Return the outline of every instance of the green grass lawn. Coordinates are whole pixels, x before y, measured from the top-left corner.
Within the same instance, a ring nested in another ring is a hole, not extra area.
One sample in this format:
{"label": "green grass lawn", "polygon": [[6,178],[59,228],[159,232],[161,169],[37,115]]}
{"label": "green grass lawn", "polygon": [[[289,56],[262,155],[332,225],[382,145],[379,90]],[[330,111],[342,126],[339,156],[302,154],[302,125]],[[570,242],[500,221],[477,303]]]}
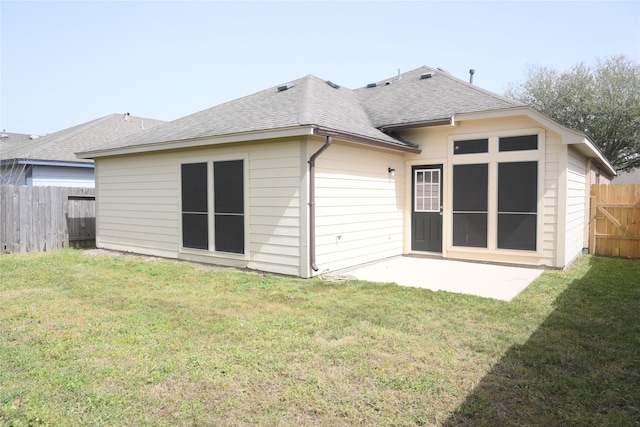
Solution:
{"label": "green grass lawn", "polygon": [[189,425],[421,425],[554,426],[559,425],[640,426],[640,260],[582,257],[568,272],[548,271],[512,302],[365,282],[330,283],[132,256],[91,256],[85,251],[66,250],[47,253],[0,256],[0,426],[132,425],[174,426]]}

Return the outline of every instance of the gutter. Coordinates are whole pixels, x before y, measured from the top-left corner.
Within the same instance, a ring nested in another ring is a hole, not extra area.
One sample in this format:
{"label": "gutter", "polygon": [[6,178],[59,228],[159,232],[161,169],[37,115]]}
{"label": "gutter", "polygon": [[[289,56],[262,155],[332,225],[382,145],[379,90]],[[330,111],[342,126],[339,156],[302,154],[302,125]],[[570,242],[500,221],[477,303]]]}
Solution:
{"label": "gutter", "polygon": [[316,244],[315,221],[315,161],[332,143],[332,136],[327,134],[325,144],[316,152],[311,156],[308,162],[309,164],[309,174],[310,172],[309,183],[310,187],[309,194],[309,204],[310,210],[309,214],[310,236],[310,261],[312,269],[317,272],[319,269],[316,264]]}
{"label": "gutter", "polygon": [[393,125],[385,125],[378,128],[381,132],[391,132],[395,131],[408,129],[428,127],[441,126],[455,126],[455,121],[454,116],[446,118],[429,120],[425,121],[420,121],[401,124]]}

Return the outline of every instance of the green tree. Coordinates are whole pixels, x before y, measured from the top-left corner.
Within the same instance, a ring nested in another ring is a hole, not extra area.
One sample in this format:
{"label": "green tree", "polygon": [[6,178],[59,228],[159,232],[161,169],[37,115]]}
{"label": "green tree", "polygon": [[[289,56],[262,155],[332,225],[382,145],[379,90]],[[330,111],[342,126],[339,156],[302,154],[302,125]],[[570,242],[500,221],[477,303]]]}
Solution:
{"label": "green tree", "polygon": [[598,146],[605,156],[618,171],[628,171],[640,167],[640,65],[624,55],[603,59],[597,59],[594,66],[588,66],[583,63],[574,66],[571,70],[564,72],[542,66],[529,66],[526,71],[526,81],[511,83],[504,96],[521,101],[558,122],[572,129],[585,133]]}

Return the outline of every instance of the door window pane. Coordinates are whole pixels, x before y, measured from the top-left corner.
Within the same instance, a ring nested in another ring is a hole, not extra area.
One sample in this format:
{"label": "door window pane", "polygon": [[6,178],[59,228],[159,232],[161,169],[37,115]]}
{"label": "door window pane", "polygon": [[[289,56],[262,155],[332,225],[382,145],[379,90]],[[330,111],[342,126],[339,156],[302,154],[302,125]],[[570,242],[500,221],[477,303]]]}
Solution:
{"label": "door window pane", "polygon": [[424,170],[415,170],[414,175],[414,190],[415,194],[414,209],[417,212],[440,212],[440,193],[441,189],[440,180],[440,175],[441,171],[438,169],[426,169]]}

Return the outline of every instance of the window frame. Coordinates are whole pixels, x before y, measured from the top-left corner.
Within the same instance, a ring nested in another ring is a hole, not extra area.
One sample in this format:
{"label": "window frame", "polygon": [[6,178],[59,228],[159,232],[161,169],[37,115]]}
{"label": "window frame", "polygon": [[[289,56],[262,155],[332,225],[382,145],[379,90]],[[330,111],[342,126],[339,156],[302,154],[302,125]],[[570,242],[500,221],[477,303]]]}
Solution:
{"label": "window frame", "polygon": [[[448,165],[446,178],[450,191],[449,197],[451,201],[446,212],[448,226],[445,247],[446,252],[463,253],[491,253],[522,257],[543,257],[544,213],[545,155],[546,137],[545,130],[541,128],[523,128],[498,132],[448,135]],[[498,248],[498,163],[536,161],[538,166],[537,183],[536,236],[535,243],[535,250],[528,250],[504,248]],[[457,246],[453,244],[453,208],[452,201],[454,197],[453,174],[455,165],[487,163],[489,171],[487,247]],[[538,148],[534,150],[499,151],[499,138],[525,136],[538,135]],[[489,149],[487,153],[453,154],[455,141],[468,140],[489,139]]]}
{"label": "window frame", "polygon": [[[249,213],[249,157],[248,153],[243,152],[241,153],[233,153],[205,156],[186,156],[179,159],[178,166],[179,185],[178,192],[180,199],[179,204],[179,252],[182,253],[196,255],[208,255],[223,258],[248,261],[250,258],[250,248],[249,243],[250,239],[249,226],[250,222]],[[242,161],[243,169],[243,207],[244,211],[243,216],[243,253],[220,251],[215,248],[215,220],[216,214],[214,205],[215,201],[214,186],[214,162]],[[181,165],[191,163],[207,163],[207,205],[208,227],[208,249],[203,249],[192,248],[183,246],[182,190]]]}

